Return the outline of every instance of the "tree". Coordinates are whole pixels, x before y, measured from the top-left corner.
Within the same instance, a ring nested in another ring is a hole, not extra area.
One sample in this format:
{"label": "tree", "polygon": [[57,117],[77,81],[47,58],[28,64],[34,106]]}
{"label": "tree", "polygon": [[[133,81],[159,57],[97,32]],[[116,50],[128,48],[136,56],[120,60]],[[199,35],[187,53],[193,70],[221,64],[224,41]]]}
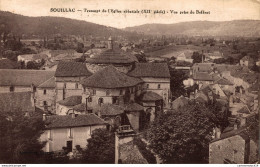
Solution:
{"label": "tree", "polygon": [[204,60],[205,58],[205,56],[204,55],[199,53],[200,52],[193,52],[192,59],[193,59],[193,63],[201,63],[202,61],[202,56]]}
{"label": "tree", "polygon": [[149,130],[148,135],[148,139],[150,143],[149,147],[156,153],[157,153],[164,163],[207,163],[208,157],[208,147],[213,131],[214,124],[211,120],[215,118],[204,104],[192,103],[177,111],[173,111],[165,113],[158,117],[152,124]]}
{"label": "tree", "polygon": [[173,100],[177,98],[182,95],[184,95],[186,91],[185,90],[184,86],[183,81],[188,78],[184,72],[179,70],[174,70],[176,69],[169,68],[170,70],[170,76],[171,74],[170,83],[170,87],[173,98]]}
{"label": "tree", "polygon": [[38,140],[41,135],[44,131],[44,121],[43,123],[42,118],[34,114],[31,116],[25,116],[25,112],[14,111],[10,113],[0,112],[0,151],[1,149],[0,156],[0,163],[43,163],[43,153],[42,148],[44,147],[45,143]]}
{"label": "tree", "polygon": [[93,132],[90,139],[86,140],[88,141],[87,148],[84,152],[83,157],[83,162],[87,163],[100,164],[111,164],[115,162],[114,160],[115,154],[115,134],[108,131],[105,129],[97,129],[93,131]]}

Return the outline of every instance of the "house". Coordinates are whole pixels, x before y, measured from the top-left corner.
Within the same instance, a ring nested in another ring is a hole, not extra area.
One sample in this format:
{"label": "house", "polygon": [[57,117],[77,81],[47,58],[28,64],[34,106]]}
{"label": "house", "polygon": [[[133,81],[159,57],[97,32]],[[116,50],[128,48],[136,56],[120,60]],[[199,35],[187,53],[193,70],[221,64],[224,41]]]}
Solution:
{"label": "house", "polygon": [[241,60],[240,58],[240,65],[243,66],[252,67],[253,66],[255,62],[254,61],[251,57],[248,56],[244,56]]}
{"label": "house", "polygon": [[63,150],[65,147],[68,152],[72,152],[77,147],[75,146],[79,146],[84,149],[87,145],[87,139],[91,138],[91,136],[92,132],[96,129],[102,128],[106,128],[106,125],[104,121],[100,118],[94,114],[78,115],[77,115],[73,113],[70,115],[54,115],[48,116],[44,114],[43,116],[43,120],[44,120],[46,124],[46,128],[44,132],[40,137],[40,141],[44,141],[47,142],[44,148],[42,149],[46,152],[57,152]]}
{"label": "house", "polygon": [[180,54],[176,57],[176,61],[178,62],[181,61],[179,62],[183,61],[191,63],[193,63],[193,59],[191,58],[193,53],[194,52],[189,51],[191,52],[184,52]]}
{"label": "house", "polygon": [[55,90],[54,73],[56,73],[52,71],[38,70],[27,70],[7,69],[1,69],[0,72],[0,91],[1,93],[8,92],[28,92],[28,91],[32,92],[35,100],[35,105],[40,108],[44,110],[44,106],[50,109],[51,111],[51,105],[52,107],[55,103],[55,95],[54,97]]}
{"label": "house", "polygon": [[215,139],[209,144],[209,163],[212,164],[250,164],[258,162],[258,136],[254,136],[257,134],[251,133],[253,129],[248,129],[251,127],[249,126],[254,126],[254,125],[243,126],[239,128],[238,129],[236,123],[232,129],[227,131],[225,129],[222,134],[217,135]]}
{"label": "house", "polygon": [[33,86],[33,91],[36,92],[36,88],[41,84],[49,79],[54,76],[54,72],[50,71],[40,70],[27,70],[9,69],[0,69],[0,79],[1,77],[0,84],[0,92],[18,92],[31,91]]}
{"label": "house", "polygon": [[82,87],[80,83],[79,85],[79,81],[85,77],[92,75],[92,73],[88,71],[85,64],[83,63],[70,61],[66,62],[61,61],[58,65],[55,74],[55,85],[56,85],[55,89],[56,93],[56,97],[55,98],[57,102],[66,98],[70,96],[78,96],[82,95]]}
{"label": "house", "polygon": [[157,94],[163,98],[164,106],[166,106],[169,104],[170,94],[171,96],[170,89],[170,75],[168,67],[166,63],[136,63],[134,69],[127,74],[134,77],[141,78],[144,82],[144,87],[143,87],[145,91],[151,91]]}
{"label": "house", "polygon": [[18,63],[19,62],[23,62],[26,67],[27,65],[27,63],[31,61],[38,63],[41,63],[43,59],[44,60],[47,60],[48,58],[49,57],[45,54],[27,54],[23,55],[19,55],[17,58]]}
{"label": "house", "polygon": [[11,112],[17,110],[18,110],[21,112],[34,112],[35,110],[34,98],[32,93],[30,92],[10,92],[6,93],[0,93],[0,112]]}

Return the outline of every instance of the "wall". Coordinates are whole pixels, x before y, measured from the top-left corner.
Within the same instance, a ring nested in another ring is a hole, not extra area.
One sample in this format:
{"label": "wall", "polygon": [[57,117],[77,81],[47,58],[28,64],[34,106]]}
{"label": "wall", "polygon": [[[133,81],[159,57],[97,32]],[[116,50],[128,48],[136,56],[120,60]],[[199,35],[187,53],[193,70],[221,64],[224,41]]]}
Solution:
{"label": "wall", "polygon": [[56,103],[56,114],[59,115],[67,115],[67,112],[73,108],[71,107],[65,106],[58,103]]}
{"label": "wall", "polygon": [[[168,105],[169,101],[170,91],[170,78],[153,78],[143,77],[145,78],[141,78],[143,79],[145,83],[144,84],[144,90],[151,91],[156,93],[163,97],[163,98],[165,105]],[[147,84],[149,84],[149,88],[147,88]],[[158,86],[160,83],[160,88],[158,88]]]}
{"label": "wall", "polygon": [[133,130],[138,131],[139,131],[139,124],[140,116],[140,112],[136,111],[135,112],[131,112],[126,114],[131,125],[133,129]]}
{"label": "wall", "polygon": [[227,159],[236,163],[241,164],[245,163],[244,160],[246,146],[246,142],[245,141],[241,136],[237,135],[228,138],[216,141],[212,143],[210,143],[209,148],[209,163],[212,164],[222,164],[224,163],[224,159]]}
{"label": "wall", "polygon": [[[47,102],[48,110],[54,110],[55,108],[55,88],[38,88],[36,91],[36,95],[35,93],[36,99],[36,106],[42,109],[44,109],[44,101],[46,101]],[[46,94],[44,94],[44,90],[46,90]]]}
{"label": "wall", "polygon": [[[88,140],[91,136],[91,133],[96,129],[100,128],[104,128],[107,126],[103,125],[95,125],[97,126],[93,126],[79,127],[71,128],[71,131],[72,137],[69,137],[69,128],[65,128],[57,129],[47,130],[41,135],[40,140],[43,141],[47,141],[47,143],[45,147],[44,146],[43,151],[48,152],[54,151],[58,151],[62,150],[62,147],[66,147],[67,141],[72,141],[72,146],[74,150],[76,145],[80,145],[82,147],[80,148],[85,148],[87,144],[87,138]],[[48,138],[48,134],[51,130],[52,132],[52,138],[50,141]]]}

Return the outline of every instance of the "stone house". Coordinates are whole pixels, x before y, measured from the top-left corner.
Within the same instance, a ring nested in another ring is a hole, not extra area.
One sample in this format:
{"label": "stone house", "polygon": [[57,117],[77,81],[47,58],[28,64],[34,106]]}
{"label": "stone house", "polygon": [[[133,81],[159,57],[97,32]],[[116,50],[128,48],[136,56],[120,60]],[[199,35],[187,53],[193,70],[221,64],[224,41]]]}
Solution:
{"label": "stone house", "polygon": [[77,145],[81,147],[81,148],[85,148],[87,145],[87,141],[91,136],[92,132],[96,129],[101,128],[106,128],[106,125],[104,121],[100,118],[94,114],[78,115],[74,114],[68,115],[53,115],[49,116],[43,115],[43,119],[46,123],[46,128],[44,132],[40,137],[40,141],[45,141],[47,142],[44,148],[42,149],[46,152],[55,152],[63,150],[65,148],[70,152],[71,152],[75,149]]}
{"label": "stone house", "polygon": [[240,58],[240,65],[243,66],[252,67],[253,66],[255,62],[254,61],[251,57],[248,56],[244,56],[241,60]]}

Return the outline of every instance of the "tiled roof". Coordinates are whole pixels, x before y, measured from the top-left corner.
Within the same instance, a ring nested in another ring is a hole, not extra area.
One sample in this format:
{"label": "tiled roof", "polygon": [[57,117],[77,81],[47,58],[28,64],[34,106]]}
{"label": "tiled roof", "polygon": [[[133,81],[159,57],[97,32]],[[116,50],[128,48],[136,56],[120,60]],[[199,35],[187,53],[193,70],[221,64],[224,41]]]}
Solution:
{"label": "tiled roof", "polygon": [[56,128],[62,128],[75,127],[79,127],[97,125],[104,125],[105,123],[103,120],[94,114],[88,114],[84,115],[76,115],[73,119],[71,115],[59,115],[47,116],[46,125],[47,125],[46,127],[47,129]]}
{"label": "tiled roof", "polygon": [[35,111],[34,105],[32,104],[31,97],[31,92],[12,92],[8,93],[0,93],[0,111],[3,112],[11,112],[17,110],[21,111],[22,112],[27,112],[25,111],[31,112]]}
{"label": "tiled roof", "polygon": [[172,109],[175,109],[176,110],[180,108],[181,107],[183,107],[187,105],[189,100],[186,98],[182,96],[176,99],[172,102]]}
{"label": "tiled roof", "polygon": [[58,102],[60,104],[66,106],[74,106],[80,104],[82,101],[82,96],[72,96],[65,98],[65,99]]}
{"label": "tiled roof", "polygon": [[[75,105],[73,108],[74,110],[80,112],[84,112],[86,108],[86,104],[84,103],[80,103],[82,104]],[[87,110],[92,110],[93,108],[89,106],[87,106]]]}
{"label": "tiled roof", "polygon": [[207,72],[196,72],[193,76],[194,81],[195,80],[204,81],[213,81],[213,77]]}
{"label": "tiled roof", "polygon": [[120,155],[120,159],[121,159],[123,164],[148,164],[147,160],[143,157],[137,146],[134,145],[133,141],[131,141],[126,143],[125,143],[119,146]]}
{"label": "tiled roof", "polygon": [[222,85],[232,85],[234,84],[230,81],[224,78],[220,78],[220,79],[215,81],[214,83]]}
{"label": "tiled roof", "polygon": [[37,87],[41,88],[55,88],[55,79],[56,78],[52,77],[51,78],[44,82]]}
{"label": "tiled roof", "polygon": [[20,64],[19,64],[16,62],[9,59],[0,59],[0,69],[15,69],[20,68]]}
{"label": "tiled roof", "polygon": [[106,64],[127,64],[132,63],[135,61],[129,57],[124,55],[123,53],[118,50],[112,49],[108,49],[99,54],[93,56],[93,57],[85,59],[87,60],[85,61],[89,63]]}
{"label": "tiled roof", "polygon": [[101,112],[99,113],[103,116],[112,116],[119,115],[123,113],[124,113],[124,107],[119,105],[111,104],[103,104],[100,106],[95,106],[94,111],[96,113]]}
{"label": "tiled roof", "polygon": [[49,79],[53,77],[55,72],[54,71],[36,70],[27,70],[5,69],[1,69],[0,72],[0,85],[3,86],[7,86],[11,85],[16,86],[29,86],[32,84],[34,84],[36,86],[38,86]]}
{"label": "tiled roof", "polygon": [[138,84],[143,82],[141,79],[128,76],[125,74],[119,71],[114,67],[111,65],[95,73],[91,76],[82,80],[80,83],[84,86],[86,87],[103,88],[120,88],[136,86]]}
{"label": "tiled roof", "polygon": [[153,101],[162,100],[163,98],[161,96],[154,92],[150,91],[145,91],[147,92],[143,92],[139,97],[141,101]]}
{"label": "tiled roof", "polygon": [[85,64],[80,62],[68,61],[60,61],[57,67],[57,69],[55,75],[57,77],[75,77],[84,76],[88,76],[92,75],[92,73],[88,71]]}
{"label": "tiled roof", "polygon": [[140,111],[144,110],[143,106],[140,105],[136,103],[128,103],[130,104],[126,104],[124,107],[124,110],[127,111]]}
{"label": "tiled roof", "polygon": [[136,63],[134,69],[128,73],[130,76],[139,77],[147,77],[164,78],[170,78],[170,74],[168,66],[166,63]]}

